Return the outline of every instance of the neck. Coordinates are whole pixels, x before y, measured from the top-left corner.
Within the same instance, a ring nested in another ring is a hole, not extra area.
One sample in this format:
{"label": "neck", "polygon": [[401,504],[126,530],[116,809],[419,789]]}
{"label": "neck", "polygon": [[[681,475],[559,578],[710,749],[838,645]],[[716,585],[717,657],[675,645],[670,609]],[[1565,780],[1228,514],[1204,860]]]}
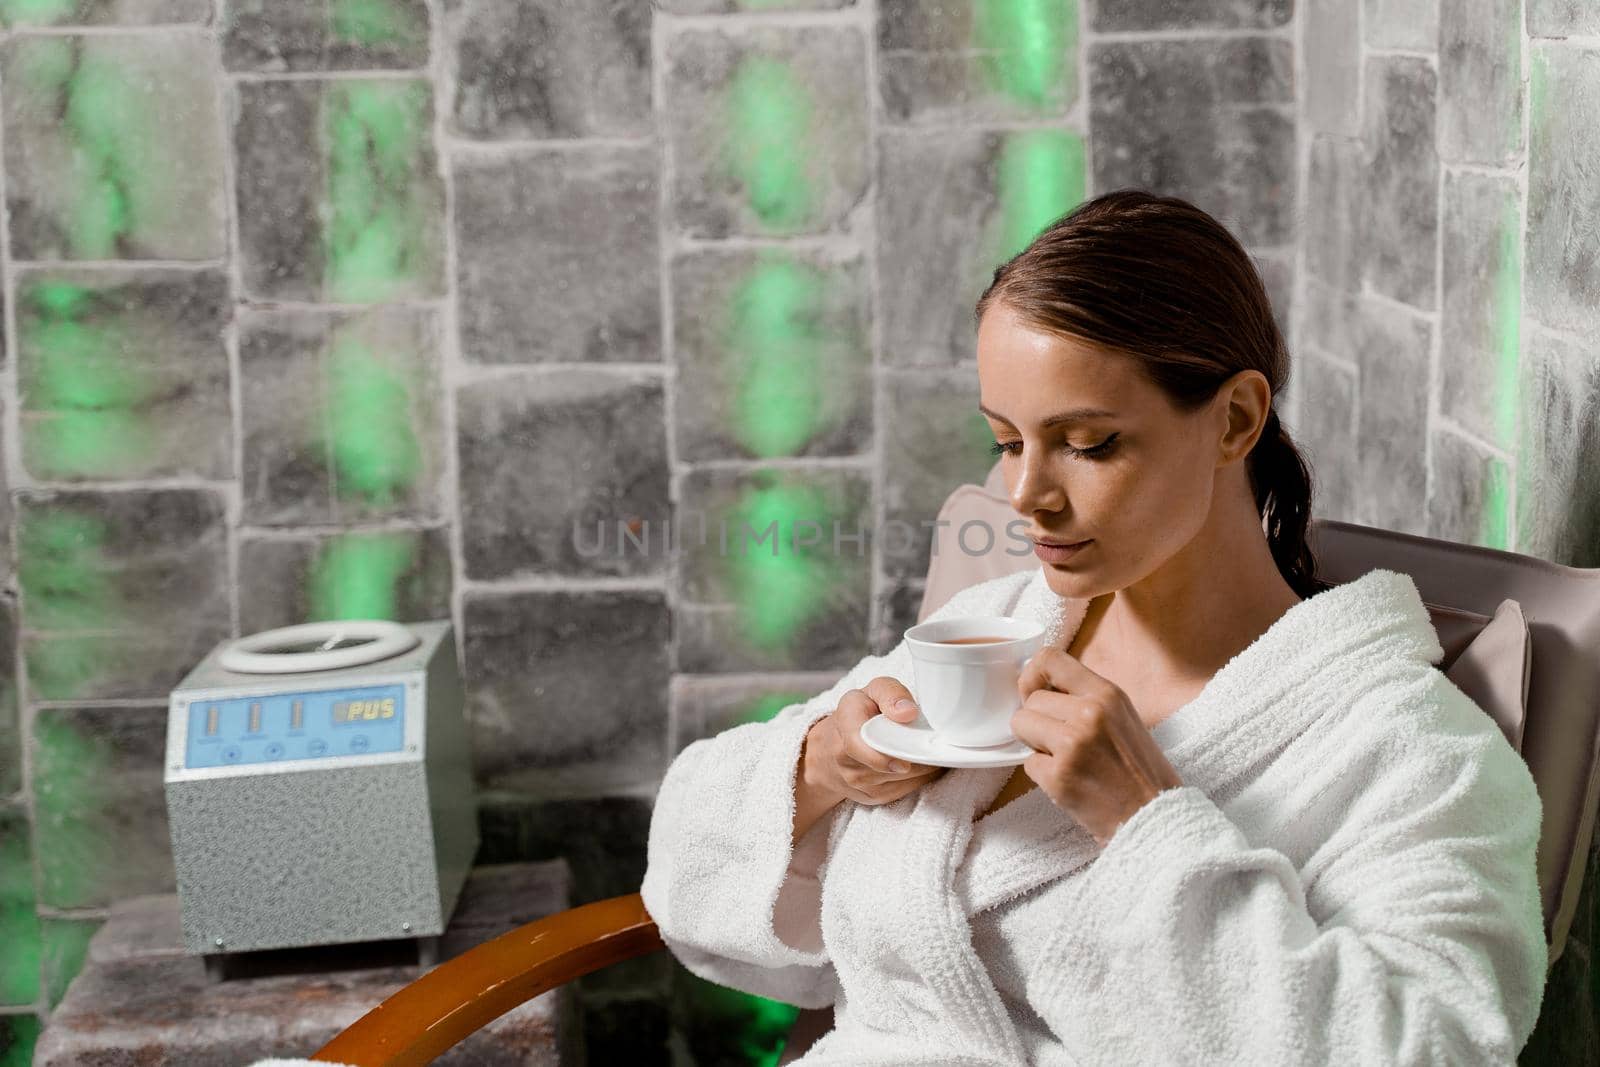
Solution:
{"label": "neck", "polygon": [[1226,509],[1228,515],[1211,520],[1187,545],[1150,574],[1128,586],[1092,598],[1080,632],[1104,632],[1103,648],[1113,649],[1119,665],[1131,676],[1173,683],[1206,680],[1301,599],[1280,573],[1253,507]]}

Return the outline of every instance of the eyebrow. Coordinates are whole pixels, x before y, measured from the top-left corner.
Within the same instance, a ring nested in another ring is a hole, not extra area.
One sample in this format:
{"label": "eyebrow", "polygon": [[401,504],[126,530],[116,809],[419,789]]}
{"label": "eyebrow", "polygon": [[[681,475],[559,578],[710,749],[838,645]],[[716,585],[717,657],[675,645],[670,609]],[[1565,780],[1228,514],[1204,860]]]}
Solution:
{"label": "eyebrow", "polygon": [[[1078,407],[1055,413],[1042,420],[1040,425],[1046,427],[1098,418],[1115,417],[1116,412],[1101,408],[1089,407]],[[979,403],[978,408],[983,414],[1012,426],[1011,420]]]}

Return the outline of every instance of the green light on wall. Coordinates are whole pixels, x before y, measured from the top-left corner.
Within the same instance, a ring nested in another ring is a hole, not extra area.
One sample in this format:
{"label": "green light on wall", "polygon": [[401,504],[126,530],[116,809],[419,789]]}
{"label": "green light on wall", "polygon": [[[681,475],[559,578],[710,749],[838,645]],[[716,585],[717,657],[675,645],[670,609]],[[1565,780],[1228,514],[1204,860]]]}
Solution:
{"label": "green light on wall", "polygon": [[755,647],[769,649],[779,647],[809,625],[828,601],[831,589],[839,581],[827,555],[802,546],[798,551],[792,548],[793,539],[814,536],[811,527],[797,527],[797,522],[817,522],[823,526],[819,545],[831,545],[831,530],[827,528],[827,505],[822,492],[806,487],[768,483],[746,491],[726,515],[729,546],[725,563],[733,588],[739,633]]}
{"label": "green light on wall", "polygon": [[101,520],[85,514],[61,511],[27,511],[21,518],[19,533],[19,581],[23,594],[24,623],[32,631],[75,631],[116,628],[125,621],[126,612],[108,575],[112,568],[105,556],[106,527]]}
{"label": "green light on wall", "polygon": [[402,373],[372,352],[366,343],[353,336],[344,336],[332,343],[328,355],[328,436],[338,495],[342,499],[354,499],[373,506],[391,506],[401,501],[417,477],[422,465],[422,450],[409,418],[413,406],[408,385]]}
{"label": "green light on wall", "polygon": [[33,1052],[41,1030],[38,1017],[31,1014],[13,1014],[0,1016],[0,1067],[30,1067],[33,1061]]}
{"label": "green light on wall", "polygon": [[723,380],[731,382],[734,396],[732,430],[741,445],[762,458],[795,453],[818,431],[826,381],[818,362],[822,347],[816,326],[821,314],[823,284],[818,272],[768,255],[734,292],[725,351],[731,366],[724,369]]}
{"label": "green light on wall", "polygon": [[[1502,447],[1514,448],[1517,437],[1517,418],[1522,401],[1520,391],[1522,262],[1521,219],[1516,196],[1508,196],[1501,213],[1500,250],[1494,284],[1495,367],[1494,402],[1495,431]],[[1483,498],[1483,528],[1480,532],[1479,543],[1488,547],[1509,549],[1510,501],[1510,475],[1505,464],[1496,459],[1489,464]]]}
{"label": "green light on wall", "polygon": [[788,1033],[799,1014],[799,1009],[791,1005],[738,991],[690,975],[686,983],[686,994],[694,1027],[691,1053],[697,1062],[746,1065],[750,1067],[774,1067],[781,1055]]}
{"label": "green light on wall", "polygon": [[109,844],[82,814],[106,810],[115,806],[115,798],[104,795],[113,757],[107,746],[81,733],[67,722],[52,716],[36,716],[32,732],[35,749],[34,772],[35,850],[39,859],[44,902],[65,908],[94,902],[99,889],[95,875],[108,852]]}
{"label": "green light on wall", "polygon": [[409,532],[346,533],[327,542],[313,564],[311,576],[311,617],[315,620],[350,619],[378,619],[399,620],[398,589],[401,578],[412,568],[418,548],[417,537]]}
{"label": "green light on wall", "polygon": [[0,4],[0,21],[7,25],[46,25],[66,20],[75,14],[79,0],[3,0]]}
{"label": "green light on wall", "polygon": [[812,106],[808,92],[789,64],[769,57],[750,56],[741,61],[730,80],[722,103],[725,135],[722,163],[743,187],[751,209],[766,227],[780,230],[798,228],[814,215],[818,199],[807,161],[814,158]]}
{"label": "green light on wall", "polygon": [[796,692],[774,692],[763,696],[751,704],[739,718],[739,723],[764,722],[771,720],[777,713],[790,705],[808,700],[815,694]]}
{"label": "green light on wall", "polygon": [[1085,153],[1082,137],[1066,131],[1032,130],[1013,133],[1006,137],[998,163],[998,185],[1002,210],[998,238],[1002,244],[996,261],[1004,261],[1022,250],[1048,225],[1083,201],[1086,186]]}
{"label": "green light on wall", "polygon": [[136,203],[147,203],[159,190],[133,188],[141,169],[152,170],[150,153],[156,150],[151,124],[159,119],[140,107],[141,96],[114,63],[99,52],[77,48],[67,37],[30,37],[17,45],[18,91],[35,98],[55,101],[60,113],[60,125],[73,155],[67,179],[71,186],[64,197],[74,208],[65,220],[66,238],[75,258],[118,258],[120,241],[132,230]]}
{"label": "green light on wall", "polygon": [[52,1009],[59,1005],[71,981],[81,969],[87,956],[88,943],[101,924],[98,920],[86,920],[55,918],[41,919],[41,969],[45,984],[46,1001]]}
{"label": "green light on wall", "polygon": [[405,43],[423,36],[422,29],[405,9],[389,0],[334,0],[329,14],[333,36],[363,46],[376,46]]}
{"label": "green light on wall", "polygon": [[982,58],[981,68],[988,87],[1015,101],[1035,107],[1043,107],[1062,97],[1064,85],[1076,77],[1078,9],[1076,0],[974,0],[973,43]]}
{"label": "green light on wall", "polygon": [[0,946],[0,1004],[11,1005],[31,1004],[38,997],[41,973],[41,934],[36,911],[32,861],[29,850],[27,828],[22,812],[16,809],[0,818]]}
{"label": "green light on wall", "polygon": [[326,283],[330,299],[339,302],[377,302],[401,293],[425,268],[426,212],[413,174],[425,153],[429,129],[427,85],[418,81],[387,82],[362,79],[333,82],[327,88],[323,127],[326,140],[329,211],[326,246]]}
{"label": "green light on wall", "polygon": [[1509,544],[1509,494],[1510,478],[1509,469],[1504,462],[1492,457],[1484,467],[1481,491],[1483,503],[1476,543],[1486,547],[1505,549]]}
{"label": "green light on wall", "polygon": [[156,449],[156,436],[146,418],[135,410],[148,399],[152,387],[125,350],[132,339],[104,326],[78,321],[93,309],[89,289],[62,281],[46,281],[30,286],[22,293],[19,329],[31,358],[23,362],[24,446],[30,469],[45,477],[112,475],[147,464]]}
{"label": "green light on wall", "polygon": [[34,697],[44,700],[76,698],[86,682],[103,670],[119,638],[105,632],[128,628],[133,622],[113,578],[117,570],[106,554],[107,527],[98,517],[67,511],[28,510],[18,522],[18,579],[23,595],[22,607],[25,626],[37,634],[25,639],[27,668]]}

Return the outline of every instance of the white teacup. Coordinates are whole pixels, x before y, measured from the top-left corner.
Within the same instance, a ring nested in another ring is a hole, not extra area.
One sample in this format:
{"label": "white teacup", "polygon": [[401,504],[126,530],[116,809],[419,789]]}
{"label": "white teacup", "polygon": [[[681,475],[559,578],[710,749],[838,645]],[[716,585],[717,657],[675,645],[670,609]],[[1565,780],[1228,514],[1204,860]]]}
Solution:
{"label": "white teacup", "polygon": [[[985,747],[1014,741],[1009,720],[1022,703],[1017,687],[1023,663],[1044,645],[1044,627],[1038,623],[1009,616],[952,618],[918,624],[908,629],[904,636],[913,660],[915,694],[922,713],[939,740],[962,747]],[[974,638],[999,639],[973,643]]]}

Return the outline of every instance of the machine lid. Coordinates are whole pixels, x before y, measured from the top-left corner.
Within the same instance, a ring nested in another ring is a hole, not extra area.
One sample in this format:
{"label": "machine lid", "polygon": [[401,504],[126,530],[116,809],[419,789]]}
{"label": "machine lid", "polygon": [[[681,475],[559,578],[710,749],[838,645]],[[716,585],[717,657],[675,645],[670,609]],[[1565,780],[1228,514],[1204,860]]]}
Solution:
{"label": "machine lid", "polygon": [[[233,640],[219,650],[217,661],[222,668],[236,673],[267,674],[299,673],[354,667],[397,656],[417,646],[421,639],[403,624],[385,620],[336,620],[306,623],[264,631]],[[336,647],[347,641],[359,642],[347,647]]]}

